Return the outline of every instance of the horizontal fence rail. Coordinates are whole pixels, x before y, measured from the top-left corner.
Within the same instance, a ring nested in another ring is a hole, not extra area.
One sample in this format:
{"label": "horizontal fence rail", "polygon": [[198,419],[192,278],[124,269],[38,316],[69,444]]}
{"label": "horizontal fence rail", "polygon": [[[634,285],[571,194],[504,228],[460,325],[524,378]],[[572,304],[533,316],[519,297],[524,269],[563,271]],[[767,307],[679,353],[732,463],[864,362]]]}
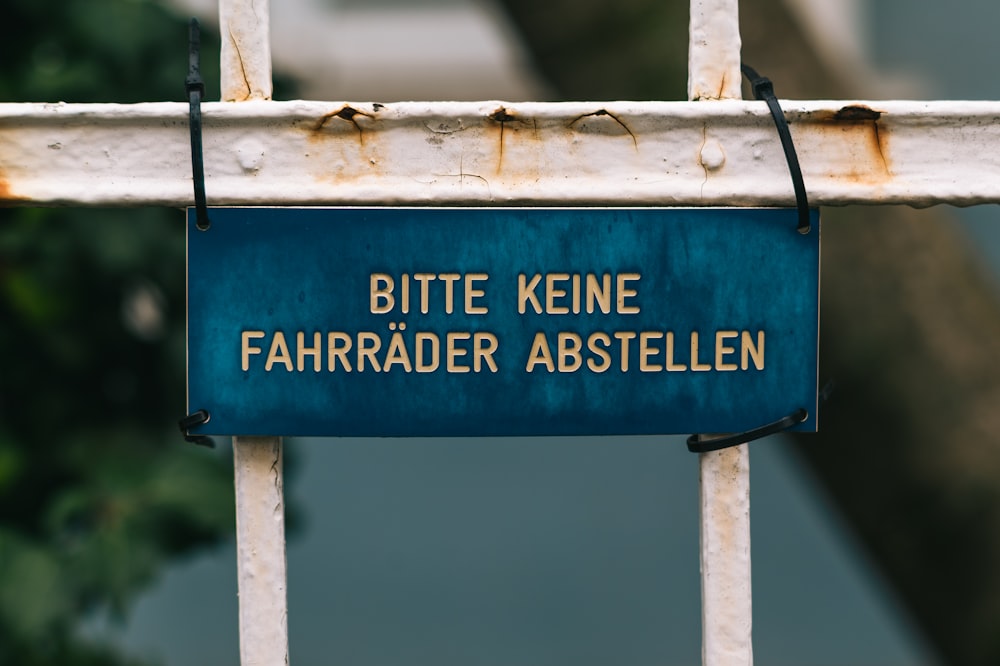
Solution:
{"label": "horizontal fence rail", "polygon": [[[476,205],[480,204],[725,205],[795,205],[792,185],[773,121],[764,102],[731,100],[714,102],[503,103],[408,102],[391,104],[283,101],[203,104],[206,188],[211,205]],[[895,203],[919,206],[947,203],[961,206],[1000,202],[1000,102],[876,102],[782,101],[802,167],[811,204]],[[189,205],[192,195],[187,103],[69,105],[60,104],[0,104],[0,205]]]}

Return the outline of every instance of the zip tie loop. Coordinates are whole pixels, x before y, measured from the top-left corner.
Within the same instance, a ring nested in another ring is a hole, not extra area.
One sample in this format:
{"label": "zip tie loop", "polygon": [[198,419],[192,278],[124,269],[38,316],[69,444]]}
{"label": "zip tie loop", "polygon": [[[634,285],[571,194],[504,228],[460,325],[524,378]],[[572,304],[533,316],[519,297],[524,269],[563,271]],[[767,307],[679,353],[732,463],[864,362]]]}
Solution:
{"label": "zip tie loop", "polygon": [[768,78],[761,76],[750,66],[742,64],[741,71],[749,80],[755,99],[766,102],[774,120],[788,166],[792,181],[795,194],[799,220],[797,230],[804,235],[810,233],[811,227],[809,206],[803,177],[788,124],[774,91],[773,84]]}
{"label": "zip tie loop", "polygon": [[791,414],[776,421],[743,433],[710,438],[702,440],[703,435],[693,434],[687,440],[687,447],[690,452],[703,453],[729,448],[753,441],[788,429],[808,419],[808,411],[802,407]]}
{"label": "zip tie loop", "polygon": [[200,446],[204,446],[210,448],[215,448],[214,440],[210,437],[203,435],[190,435],[189,429],[209,422],[210,418],[210,414],[206,409],[202,409],[180,419],[178,424],[185,441]]}

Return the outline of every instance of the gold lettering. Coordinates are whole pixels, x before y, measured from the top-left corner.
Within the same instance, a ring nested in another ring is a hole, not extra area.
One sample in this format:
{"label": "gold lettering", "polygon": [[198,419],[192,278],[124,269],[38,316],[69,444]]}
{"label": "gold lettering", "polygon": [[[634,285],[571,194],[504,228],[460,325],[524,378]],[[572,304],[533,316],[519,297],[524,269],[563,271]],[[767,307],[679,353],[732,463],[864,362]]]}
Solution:
{"label": "gold lettering", "polygon": [[475,373],[481,372],[484,363],[487,365],[492,373],[497,373],[498,369],[497,365],[492,355],[497,351],[499,343],[496,335],[488,332],[476,332],[473,337],[473,365]]}
{"label": "gold lettering", "polygon": [[447,372],[452,373],[468,373],[470,370],[469,366],[463,365],[459,365],[456,359],[459,357],[466,356],[468,352],[467,350],[456,346],[456,341],[463,340],[467,340],[471,338],[471,334],[467,332],[448,332],[446,336],[446,346]]}
{"label": "gold lettering", "polygon": [[620,351],[621,355],[620,364],[620,368],[622,372],[627,372],[629,368],[629,356],[630,340],[636,338],[636,333],[627,331],[618,331],[614,333],[614,337],[620,341]]}
{"label": "gold lettering", "polygon": [[265,332],[257,330],[249,330],[247,331],[242,331],[241,339],[242,341],[242,362],[241,367],[244,372],[248,371],[250,363],[248,358],[252,355],[258,355],[262,353],[261,348],[250,345],[250,341],[254,339],[260,339],[265,337]]}
{"label": "gold lettering", "polygon": [[551,373],[555,371],[555,367],[547,341],[544,332],[538,332],[535,336],[530,350],[525,370],[528,372],[533,372],[536,365],[541,364]]}
{"label": "gold lettering", "polygon": [[525,315],[527,303],[530,301],[536,314],[542,314],[542,306],[537,296],[534,291],[537,287],[541,280],[541,275],[536,273],[530,281],[526,282],[526,275],[522,273],[518,275],[518,312]]}
{"label": "gold lettering", "polygon": [[595,304],[600,307],[602,314],[609,314],[611,310],[611,275],[606,273],[601,276],[601,283],[598,283],[598,275],[588,273],[586,280],[586,309],[587,313],[594,313]]}
{"label": "gold lettering", "polygon": [[[440,343],[439,338],[435,333],[429,332],[417,332],[415,336],[416,354],[416,372],[421,373],[426,373],[435,371],[439,367],[440,361]],[[424,342],[430,342],[430,360],[426,364],[424,361]]]}
{"label": "gold lettering", "polygon": [[650,331],[645,331],[640,333],[639,337],[640,345],[639,357],[640,365],[640,371],[645,372],[655,372],[663,370],[663,366],[658,364],[654,364],[650,362],[650,357],[658,354],[660,350],[649,346],[649,342],[653,340],[657,340],[663,337],[662,332]]}
{"label": "gold lettering", "polygon": [[438,279],[445,282],[445,312],[448,314],[452,314],[454,310],[454,285],[461,277],[461,275],[457,273],[442,273],[438,275]]}
{"label": "gold lettering", "polygon": [[739,332],[731,330],[716,331],[715,360],[715,369],[718,371],[734,371],[738,369],[737,363],[725,363],[725,357],[730,354],[735,354],[735,348],[725,345],[727,340],[739,337]]}
{"label": "gold lettering", "polygon": [[546,314],[569,314],[569,308],[565,306],[555,304],[556,299],[565,297],[567,292],[563,289],[557,289],[554,284],[558,281],[564,281],[569,279],[569,274],[565,273],[550,273],[546,275]]}
{"label": "gold lettering", "polygon": [[351,364],[348,359],[347,354],[352,347],[353,343],[351,336],[342,332],[329,332],[328,337],[328,372],[335,372],[338,359],[346,372],[352,372]]}
{"label": "gold lettering", "polygon": [[408,314],[410,305],[410,288],[409,275],[405,273],[401,277],[401,312],[404,314]]}
{"label": "gold lettering", "polygon": [[381,372],[380,364],[376,356],[381,347],[381,339],[376,333],[370,332],[359,332],[357,335],[357,364],[358,372],[364,372],[366,359],[371,364],[372,368],[375,372]]}
{"label": "gold lettering", "polygon": [[559,372],[576,372],[582,365],[582,358],[581,354],[582,344],[581,336],[575,333],[567,332],[559,332],[557,336],[558,362],[558,368]]}
{"label": "gold lettering", "polygon": [[294,368],[293,364],[284,335],[281,331],[277,331],[274,335],[265,364],[265,371],[269,373],[277,362],[285,365],[287,371],[291,372]]}
{"label": "gold lettering", "polygon": [[670,331],[665,333],[666,339],[666,371],[686,371],[688,367],[684,364],[678,364],[674,362],[674,332]]}
{"label": "gold lettering", "polygon": [[752,337],[750,331],[743,331],[741,341],[741,369],[747,370],[749,366],[748,362],[751,357],[757,370],[764,370],[764,364],[765,332],[761,330],[757,332],[757,341],[755,345]]}
{"label": "gold lettering", "polygon": [[397,331],[391,337],[389,346],[383,364],[383,372],[389,372],[392,366],[396,364],[401,365],[405,372],[412,372],[412,367],[402,334]]}
{"label": "gold lettering", "polygon": [[699,363],[698,357],[699,345],[699,334],[696,332],[691,332],[690,347],[691,354],[690,358],[692,371],[708,371],[712,369],[712,366],[708,364]]}
{"label": "gold lettering", "polygon": [[474,288],[474,282],[481,281],[487,281],[489,277],[487,273],[471,273],[465,275],[464,293],[466,314],[488,314],[488,307],[484,306],[476,306],[473,299],[483,297],[486,291]]}
{"label": "gold lettering", "polygon": [[381,273],[372,273],[370,276],[370,313],[381,314],[390,312],[394,306],[394,298],[392,294],[394,286],[393,278],[387,274]]}
{"label": "gold lettering", "polygon": [[420,291],[421,313],[427,314],[429,310],[429,283],[437,278],[435,274],[421,273],[417,273],[413,275],[414,280],[420,283]]}
{"label": "gold lettering", "polygon": [[637,290],[626,287],[626,282],[637,281],[641,279],[641,275],[637,273],[622,273],[617,275],[617,312],[620,314],[636,314],[640,312],[639,306],[626,304],[626,299],[637,296]]}
{"label": "gold lettering", "polygon": [[579,315],[581,306],[581,278],[580,274],[572,274],[572,312]]}
{"label": "gold lettering", "polygon": [[[611,343],[611,339],[609,335],[603,332],[595,332],[589,336],[587,345],[590,352],[600,358],[601,362],[596,362],[593,357],[588,358],[587,363],[589,369],[593,372],[598,373],[602,373],[608,370],[611,365],[611,357],[607,349]],[[597,346],[598,341],[603,345],[603,349]]]}
{"label": "gold lettering", "polygon": [[298,331],[296,340],[297,354],[297,370],[300,372],[304,371],[305,363],[305,356],[312,356],[313,362],[313,368],[315,372],[319,372],[321,368],[321,353],[322,337],[320,332],[315,332],[313,336],[313,347],[305,347],[305,333],[302,331]]}

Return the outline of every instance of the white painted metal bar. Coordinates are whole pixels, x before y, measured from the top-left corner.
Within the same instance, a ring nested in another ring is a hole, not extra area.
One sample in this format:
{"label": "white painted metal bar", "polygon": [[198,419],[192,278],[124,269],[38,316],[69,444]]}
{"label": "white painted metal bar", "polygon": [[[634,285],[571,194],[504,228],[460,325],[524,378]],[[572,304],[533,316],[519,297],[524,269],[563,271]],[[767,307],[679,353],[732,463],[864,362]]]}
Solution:
{"label": "white painted metal bar", "polygon": [[753,662],[752,639],[752,582],[751,578],[749,446],[744,444],[737,447],[699,454],[700,480],[700,537],[702,612],[702,666],[750,666]]}
{"label": "white painted metal bar", "polygon": [[270,100],[272,95],[272,76],[269,20],[269,0],[220,0],[219,7],[221,42],[221,100],[227,101]]}
{"label": "white painted metal bar", "polygon": [[[702,666],[749,666],[753,664],[752,635],[749,446],[742,445],[718,451],[699,454],[700,546],[702,609]],[[738,16],[738,0],[692,0],[690,13],[689,80],[689,99],[700,100],[699,109],[719,108],[741,98],[740,40]],[[704,168],[704,186],[713,179],[711,175],[725,168],[733,145],[723,142],[706,128],[698,157]],[[739,149],[752,159],[756,151],[745,145]],[[791,184],[786,167],[783,176],[787,187]],[[754,174],[752,163],[744,174]]]}
{"label": "white painted metal bar", "polygon": [[[238,437],[233,437],[234,479],[236,501],[240,652],[241,666],[284,666],[288,664],[287,596],[287,572],[285,534],[285,508],[283,492],[283,440],[279,437]],[[268,0],[220,0],[220,28],[222,36],[221,77],[222,99],[232,101],[269,100],[271,95],[271,72]],[[252,152],[258,150],[252,140],[244,140],[240,149]],[[207,157],[218,147],[214,143],[204,146]],[[263,270],[260,266],[246,265],[248,271]],[[240,108],[242,104],[224,104],[223,108]],[[248,163],[257,158],[242,155],[243,162]],[[145,146],[147,155],[156,153],[150,146]],[[207,183],[209,192],[216,183]],[[265,109],[270,102],[259,102]],[[207,125],[203,131],[211,133]]]}
{"label": "white painted metal bar", "polygon": [[237,525],[237,563],[239,606],[240,661],[243,666],[285,666],[288,661],[287,599],[287,573],[285,544],[283,484],[283,445],[281,437],[233,437],[233,444]]}
{"label": "white painted metal bar", "polygon": [[[334,102],[275,102],[213,103],[204,105],[205,165],[209,203],[258,205],[405,204],[794,205],[792,186],[773,122],[763,102],[730,100],[714,102],[501,103],[412,102],[386,105]],[[1000,102],[784,101],[812,205],[876,203],[924,206],[942,203],[962,205],[1000,203]],[[187,205],[192,199],[186,104],[159,103],[131,105],[0,104],[0,200],[3,204],[84,205]]]}
{"label": "white painted metal bar", "polygon": [[691,0],[690,7],[688,87],[688,99],[696,101],[705,100],[738,100],[742,98],[741,53],[741,39],[738,20],[738,0]]}

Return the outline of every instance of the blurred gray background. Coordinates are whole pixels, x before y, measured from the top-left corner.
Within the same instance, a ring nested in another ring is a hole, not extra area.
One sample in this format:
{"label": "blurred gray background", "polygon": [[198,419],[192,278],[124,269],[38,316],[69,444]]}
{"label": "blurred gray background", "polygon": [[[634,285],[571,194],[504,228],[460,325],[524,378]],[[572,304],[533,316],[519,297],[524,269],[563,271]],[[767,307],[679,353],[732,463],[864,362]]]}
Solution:
{"label": "blurred gray background", "polygon": [[[483,440],[299,440],[287,442],[291,467],[286,491],[300,515],[288,547],[290,658],[295,665],[346,663],[362,666],[438,664],[691,664],[700,662],[697,461],[680,438],[487,439]],[[752,510],[755,655],[760,664],[903,666],[937,662],[785,442],[774,437],[752,445]],[[495,6],[471,1],[286,0],[272,3],[274,65],[299,80],[303,97],[334,100],[453,99],[546,99],[546,85],[532,73],[513,30]],[[840,50],[845,66],[870,85],[872,98],[997,99],[995,28],[1000,22],[1000,5],[986,0],[861,0],[841,2],[795,0],[804,26],[822,48]],[[230,546],[172,568],[138,604],[123,627],[95,618],[89,629],[171,665],[238,664],[235,553]],[[1000,268],[995,206],[960,212],[990,265]],[[215,3],[177,0],[178,11],[213,15]]]}

